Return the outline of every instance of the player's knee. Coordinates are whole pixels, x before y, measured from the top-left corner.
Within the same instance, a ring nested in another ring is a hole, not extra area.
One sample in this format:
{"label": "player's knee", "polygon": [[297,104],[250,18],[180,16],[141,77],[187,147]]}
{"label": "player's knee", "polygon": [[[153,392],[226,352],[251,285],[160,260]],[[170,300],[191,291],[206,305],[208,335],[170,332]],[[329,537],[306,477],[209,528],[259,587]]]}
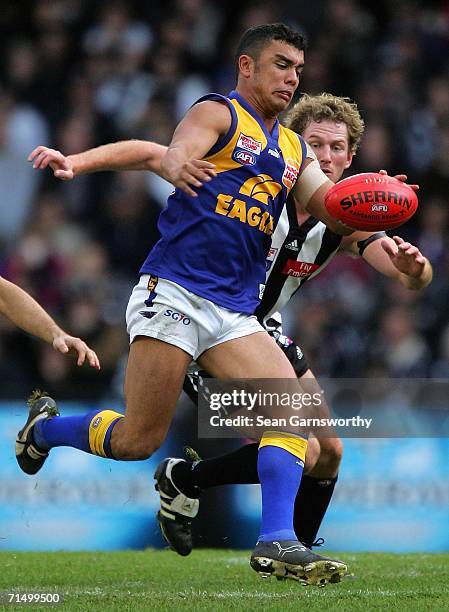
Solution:
{"label": "player's knee", "polygon": [[328,438],[325,444],[321,444],[321,451],[319,461],[321,464],[325,464],[334,468],[338,469],[342,459],[343,453],[343,445],[342,441],[338,438]]}

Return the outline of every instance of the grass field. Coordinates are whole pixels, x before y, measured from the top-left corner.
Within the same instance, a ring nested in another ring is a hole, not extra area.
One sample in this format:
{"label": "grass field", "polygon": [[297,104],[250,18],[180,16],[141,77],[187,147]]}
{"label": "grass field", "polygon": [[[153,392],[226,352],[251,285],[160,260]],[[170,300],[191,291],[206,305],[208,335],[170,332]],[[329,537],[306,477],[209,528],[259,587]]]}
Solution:
{"label": "grass field", "polygon": [[[148,550],[139,552],[94,553],[0,553],[0,591],[2,595],[0,610],[16,609],[96,611],[187,610],[198,611],[257,610],[261,611],[282,610],[326,611],[331,610],[449,610],[449,554],[425,554],[403,555],[381,554],[339,554],[354,575],[345,579],[343,583],[322,588],[302,586],[292,581],[279,582],[273,578],[263,580],[248,565],[249,552],[214,550],[196,550],[188,558],[182,558],[169,551]],[[16,605],[8,604],[4,593],[60,593],[64,603],[57,605],[44,604]]]}

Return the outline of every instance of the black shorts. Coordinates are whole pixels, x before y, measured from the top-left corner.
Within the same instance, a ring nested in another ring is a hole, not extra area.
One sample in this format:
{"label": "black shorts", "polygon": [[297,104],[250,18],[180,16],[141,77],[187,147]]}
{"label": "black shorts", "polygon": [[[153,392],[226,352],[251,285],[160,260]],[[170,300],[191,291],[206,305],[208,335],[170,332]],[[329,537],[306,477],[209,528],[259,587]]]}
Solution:
{"label": "black shorts", "polygon": [[[278,345],[283,351],[292,365],[298,378],[302,377],[310,367],[300,347],[293,342],[289,337],[270,334],[274,337]],[[198,404],[198,393],[201,392],[206,397],[208,396],[207,379],[212,377],[205,371],[200,369],[188,373],[184,380],[183,389],[193,403]]]}

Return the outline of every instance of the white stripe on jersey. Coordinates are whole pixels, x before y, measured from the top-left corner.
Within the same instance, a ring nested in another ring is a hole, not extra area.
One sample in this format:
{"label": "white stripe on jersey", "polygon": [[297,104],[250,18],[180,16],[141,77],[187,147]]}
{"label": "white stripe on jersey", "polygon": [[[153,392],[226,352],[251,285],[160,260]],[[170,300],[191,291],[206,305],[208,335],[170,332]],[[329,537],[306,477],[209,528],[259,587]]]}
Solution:
{"label": "white stripe on jersey", "polygon": [[[287,207],[285,205],[276,228],[273,234],[272,245],[267,260],[267,268],[266,283],[262,300],[258,309],[262,313],[264,324],[286,305],[293,295],[307,280],[315,277],[325,268],[336,253],[342,239],[328,229],[324,223],[317,221],[307,232],[302,242],[294,238],[286,242],[287,237],[292,228],[288,215]],[[300,273],[304,276],[288,275],[276,266],[281,253],[284,260],[287,255],[289,260],[293,260],[307,264],[313,264],[308,272]],[[321,250],[322,252],[321,260],[317,265],[316,260]]]}

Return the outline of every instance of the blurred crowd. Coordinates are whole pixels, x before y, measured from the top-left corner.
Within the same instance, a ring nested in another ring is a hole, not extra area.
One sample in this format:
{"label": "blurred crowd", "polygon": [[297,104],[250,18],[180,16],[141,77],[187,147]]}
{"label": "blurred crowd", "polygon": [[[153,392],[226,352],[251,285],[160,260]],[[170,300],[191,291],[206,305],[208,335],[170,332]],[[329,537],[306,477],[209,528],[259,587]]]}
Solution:
{"label": "blurred crowd", "polygon": [[310,42],[300,91],[351,96],[358,104],[367,126],[361,147],[350,171],[387,169],[391,174],[406,172],[413,183],[420,183],[420,208],[416,218],[398,231],[418,245],[434,266],[434,282],[421,293],[409,291],[372,273],[364,262],[339,255],[320,278],[305,286],[286,315],[288,331],[304,349],[317,374],[325,376],[378,376],[447,377],[449,370],[449,258],[447,252],[449,187],[449,2],[401,0],[375,3],[351,0],[221,2],[210,0],[170,0],[148,3],[126,0],[40,0],[4,4],[0,16],[0,274],[25,288],[73,334],[82,336],[99,352],[103,367],[100,374],[77,368],[50,348],[14,330],[5,319],[0,319],[0,370],[3,397],[23,397],[36,383],[65,398],[101,398],[119,392],[128,345],[124,317],[127,300],[141,263],[157,237],[157,219],[171,186],[147,173],[92,174],[66,183],[58,182],[49,171],[34,171],[26,161],[29,152],[41,143],[71,154],[110,141],[133,138],[169,143],[175,125],[193,101],[208,91],[228,92],[234,85],[233,52],[240,34],[249,26],[281,20],[301,30]]}

